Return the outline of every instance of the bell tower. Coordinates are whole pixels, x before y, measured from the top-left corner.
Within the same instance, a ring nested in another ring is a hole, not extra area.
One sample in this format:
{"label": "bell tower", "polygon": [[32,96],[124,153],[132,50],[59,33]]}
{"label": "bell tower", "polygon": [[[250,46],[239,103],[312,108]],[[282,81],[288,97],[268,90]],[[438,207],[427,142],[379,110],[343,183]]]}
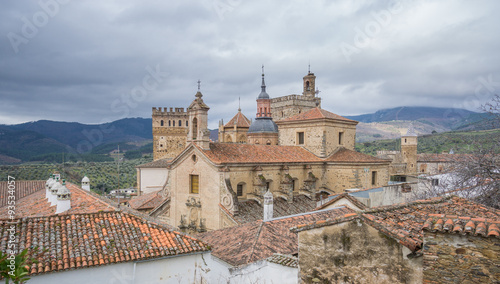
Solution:
{"label": "bell tower", "polygon": [[303,95],[307,97],[315,97],[316,92],[315,89],[315,82],[316,76],[310,71],[310,67],[309,65],[308,73],[307,75],[303,77]]}
{"label": "bell tower", "polygon": [[417,175],[417,140],[418,136],[415,131],[413,124],[410,124],[407,133],[401,137],[401,151],[403,163],[406,163],[406,175]]}
{"label": "bell tower", "polygon": [[198,79],[198,91],[195,96],[196,98],[190,105],[187,110],[188,116],[189,128],[188,130],[187,141],[195,143],[204,149],[208,149],[210,140],[210,132],[208,129],[208,110],[210,109],[204,102],[202,98],[203,96],[200,90],[200,82]]}

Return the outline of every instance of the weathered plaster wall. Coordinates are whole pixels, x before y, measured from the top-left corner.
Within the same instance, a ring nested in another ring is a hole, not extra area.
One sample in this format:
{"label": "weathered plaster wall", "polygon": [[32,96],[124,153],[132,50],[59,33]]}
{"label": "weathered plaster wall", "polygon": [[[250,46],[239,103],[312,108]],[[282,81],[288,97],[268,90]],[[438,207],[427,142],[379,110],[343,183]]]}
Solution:
{"label": "weathered plaster wall", "polygon": [[489,238],[472,236],[454,235],[455,234],[424,232],[424,259],[423,263],[424,267],[423,277],[424,283],[495,283],[499,283],[500,279],[500,241],[495,238]]}
{"label": "weathered plaster wall", "polygon": [[162,189],[166,181],[168,174],[168,169],[164,168],[142,168],[139,170],[138,168],[138,185],[141,192],[140,195],[145,194]]}
{"label": "weathered plaster wall", "polygon": [[301,280],[306,283],[353,283],[422,283],[421,258],[409,259],[406,256],[410,251],[393,239],[385,236],[375,229],[359,220],[355,220],[334,225],[299,232],[299,273]]}

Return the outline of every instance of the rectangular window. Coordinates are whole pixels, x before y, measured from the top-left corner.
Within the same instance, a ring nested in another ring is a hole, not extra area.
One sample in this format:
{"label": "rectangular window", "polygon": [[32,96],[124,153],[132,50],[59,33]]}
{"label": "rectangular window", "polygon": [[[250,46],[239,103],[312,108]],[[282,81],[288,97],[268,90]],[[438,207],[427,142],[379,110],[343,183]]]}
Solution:
{"label": "rectangular window", "polygon": [[343,137],[344,133],[343,132],[339,132],[339,145],[343,145]]}
{"label": "rectangular window", "polygon": [[243,196],[243,184],[238,184],[237,187],[237,196]]}
{"label": "rectangular window", "polygon": [[304,132],[298,132],[297,135],[297,141],[298,143],[296,144],[300,145],[303,145],[304,143]]}
{"label": "rectangular window", "polygon": [[375,186],[377,182],[377,173],[376,171],[372,171],[372,185]]}
{"label": "rectangular window", "polygon": [[432,179],[432,186],[438,186],[439,184],[439,179]]}
{"label": "rectangular window", "polygon": [[198,194],[199,192],[199,176],[197,175],[190,175],[190,193],[193,194]]}

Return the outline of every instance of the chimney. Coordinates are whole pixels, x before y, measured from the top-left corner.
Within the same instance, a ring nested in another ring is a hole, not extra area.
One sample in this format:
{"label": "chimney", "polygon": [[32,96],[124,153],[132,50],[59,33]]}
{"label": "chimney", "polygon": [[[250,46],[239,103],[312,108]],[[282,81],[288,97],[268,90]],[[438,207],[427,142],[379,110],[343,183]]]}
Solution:
{"label": "chimney", "polygon": [[50,206],[56,205],[57,201],[57,192],[59,188],[61,185],[59,182],[59,178],[57,175],[56,178],[53,184],[50,188],[50,194],[48,198],[48,202],[50,203]]}
{"label": "chimney", "polygon": [[69,190],[66,186],[66,184],[65,180],[63,180],[63,184],[59,188],[57,192],[57,203],[56,212],[54,213],[58,214],[66,211],[70,209],[71,207],[71,194]]}
{"label": "chimney", "polygon": [[47,180],[45,185],[46,193],[46,198],[49,199],[50,197],[51,192],[50,191],[51,186],[53,185],[55,181],[53,177],[53,174],[51,174],[49,179]]}
{"label": "chimney", "polygon": [[86,176],[84,176],[81,182],[81,188],[87,191],[90,191],[90,181],[88,177]]}
{"label": "chimney", "polygon": [[268,190],[264,195],[264,212],[263,221],[267,221],[273,218],[273,197],[272,193]]}

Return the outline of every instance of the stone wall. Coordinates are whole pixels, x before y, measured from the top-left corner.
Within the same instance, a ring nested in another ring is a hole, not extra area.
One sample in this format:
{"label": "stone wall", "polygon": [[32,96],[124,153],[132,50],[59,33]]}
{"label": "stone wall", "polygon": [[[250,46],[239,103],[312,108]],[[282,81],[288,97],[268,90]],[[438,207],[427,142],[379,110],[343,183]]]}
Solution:
{"label": "stone wall", "polygon": [[449,233],[430,232],[424,231],[424,241],[423,282],[426,283],[480,283],[499,283],[500,279],[500,240],[493,237],[488,238],[479,236],[447,234]]}
{"label": "stone wall", "polygon": [[153,107],[152,112],[153,142],[153,159],[156,160],[166,158],[174,159],[186,146],[188,126],[188,114],[184,110],[184,108],[170,108],[169,110],[166,108],[157,108]]}
{"label": "stone wall", "polygon": [[[347,124],[339,122],[326,121],[322,120],[315,120],[313,121],[287,122],[278,122],[279,130],[279,145],[301,145],[313,153],[318,156],[328,156],[339,147],[343,147],[352,150],[354,150],[356,132],[356,124]],[[304,132],[304,144],[299,144],[298,137],[298,132]],[[339,136],[342,135],[342,141],[339,141]]]}
{"label": "stone wall", "polygon": [[422,275],[422,257],[410,259],[406,258],[410,251],[395,240],[384,235],[375,229],[356,218],[355,220],[329,226],[312,229],[299,232],[299,276],[304,283],[421,283]]}
{"label": "stone wall", "polygon": [[271,111],[272,117],[275,122],[307,111],[313,108],[317,107],[321,107],[321,98],[317,97],[309,97],[293,94],[295,95],[290,95],[271,99]]}

